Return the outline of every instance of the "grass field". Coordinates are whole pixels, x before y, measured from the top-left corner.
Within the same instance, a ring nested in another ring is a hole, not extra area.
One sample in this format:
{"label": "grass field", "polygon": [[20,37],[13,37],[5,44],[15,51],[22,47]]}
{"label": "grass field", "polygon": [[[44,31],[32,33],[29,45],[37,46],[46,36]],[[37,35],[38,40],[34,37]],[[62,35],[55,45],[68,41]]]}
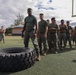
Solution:
{"label": "grass field", "polygon": [[[0,75],[76,75],[76,52],[75,48],[71,50],[67,48],[68,49],[64,50],[64,52],[57,54],[49,54],[46,56],[41,56],[42,60],[40,62],[36,62],[35,65],[30,68],[26,70],[21,71],[13,73],[0,73]],[[4,43],[0,43],[0,48],[13,47],[23,47],[24,46],[23,43],[23,39],[20,37],[16,36],[10,37],[12,36],[6,36],[6,42]],[[31,41],[30,43],[30,47],[33,47]]]}

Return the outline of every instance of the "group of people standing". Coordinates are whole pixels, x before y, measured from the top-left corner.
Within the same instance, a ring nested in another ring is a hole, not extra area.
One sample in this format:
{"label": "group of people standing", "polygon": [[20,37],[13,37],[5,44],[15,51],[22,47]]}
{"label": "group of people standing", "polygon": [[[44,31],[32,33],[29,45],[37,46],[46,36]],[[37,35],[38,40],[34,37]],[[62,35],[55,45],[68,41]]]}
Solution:
{"label": "group of people standing", "polygon": [[5,33],[4,26],[1,26],[0,33],[0,44],[2,40],[3,42],[4,44],[5,42],[5,38],[4,40],[5,36]]}
{"label": "group of people standing", "polygon": [[[24,23],[25,21],[24,26],[22,32],[22,37],[24,37],[24,46],[27,47],[28,47],[29,39],[30,37],[32,41],[35,49],[36,51],[37,56],[37,60],[40,61],[41,59],[40,55],[43,54],[45,56],[47,54],[48,48],[49,46],[49,51],[53,52],[58,53],[59,48],[60,50],[64,48],[66,48],[67,42],[68,40],[69,42],[70,48],[72,48],[71,39],[71,31],[73,30],[71,26],[70,27],[70,23],[68,20],[65,25],[64,23],[64,20],[61,20],[61,24],[59,25],[56,24],[56,21],[54,17],[52,19],[51,17],[51,22],[50,24],[48,19],[47,21],[45,20],[44,19],[44,14],[42,13],[39,14],[40,21],[38,22],[38,26],[37,24],[37,20],[36,19],[32,14],[32,10],[33,9],[29,8],[27,10],[28,16],[25,18]],[[25,31],[25,35],[24,33]],[[48,42],[48,46],[47,44]]]}
{"label": "group of people standing", "polygon": [[[70,23],[68,20],[65,25],[64,23],[64,21],[62,18],[61,23],[62,24],[58,25],[57,26],[56,21],[54,17],[53,19],[52,17],[51,22],[52,23],[48,24],[48,39],[47,37],[49,48],[50,50],[52,47],[52,41],[53,43],[55,48],[53,49],[56,50],[58,49],[63,50],[61,49],[66,48],[67,42],[68,41],[69,41],[69,45],[71,49],[72,48],[71,37],[73,29],[72,28],[70,25]],[[56,51],[56,53],[57,53],[57,52]]]}

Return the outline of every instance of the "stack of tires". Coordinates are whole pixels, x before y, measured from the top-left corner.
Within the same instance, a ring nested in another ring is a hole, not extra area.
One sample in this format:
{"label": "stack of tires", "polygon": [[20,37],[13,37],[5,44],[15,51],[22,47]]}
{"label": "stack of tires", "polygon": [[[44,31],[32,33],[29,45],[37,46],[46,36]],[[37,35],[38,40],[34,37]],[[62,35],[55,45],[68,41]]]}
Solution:
{"label": "stack of tires", "polygon": [[24,48],[20,48],[14,47],[16,48],[8,48],[0,49],[0,72],[14,72],[26,69],[34,65],[36,58],[36,53],[34,49]]}

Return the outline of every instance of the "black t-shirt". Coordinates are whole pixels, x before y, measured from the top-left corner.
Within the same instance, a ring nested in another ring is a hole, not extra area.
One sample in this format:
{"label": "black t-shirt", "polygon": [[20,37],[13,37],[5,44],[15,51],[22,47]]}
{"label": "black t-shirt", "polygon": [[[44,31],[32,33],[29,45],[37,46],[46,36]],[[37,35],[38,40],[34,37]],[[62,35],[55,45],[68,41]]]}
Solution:
{"label": "black t-shirt", "polygon": [[34,30],[34,26],[38,23],[37,22],[36,18],[32,15],[33,16],[27,16],[25,19],[26,26],[26,30],[25,31],[29,32]]}

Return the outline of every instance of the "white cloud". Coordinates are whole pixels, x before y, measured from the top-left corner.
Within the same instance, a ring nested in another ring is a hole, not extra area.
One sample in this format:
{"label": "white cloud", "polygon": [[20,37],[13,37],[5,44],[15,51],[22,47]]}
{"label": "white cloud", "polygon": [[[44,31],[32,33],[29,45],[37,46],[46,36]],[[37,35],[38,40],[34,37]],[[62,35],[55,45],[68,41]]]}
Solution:
{"label": "white cloud", "polygon": [[[45,16],[45,19],[50,19],[50,18],[55,16],[57,20],[58,19],[63,19],[61,18],[66,19],[72,19],[73,21],[76,20],[76,18],[72,18],[71,15],[72,17],[72,10],[71,12],[72,8],[72,0],[51,0],[54,2],[50,3],[49,0],[0,0],[0,26],[3,25],[6,27],[11,26],[9,25],[13,24],[14,20],[16,19],[16,15],[20,13],[24,15],[25,16],[27,16],[27,12],[26,11],[28,7],[31,7],[33,9],[33,13],[38,19],[39,17],[39,13],[43,12]],[[38,7],[35,6],[38,4],[40,4],[40,2],[43,8],[47,8],[51,7],[55,9],[56,10],[51,10],[50,8],[49,10],[43,9],[39,9],[38,11]]]}

